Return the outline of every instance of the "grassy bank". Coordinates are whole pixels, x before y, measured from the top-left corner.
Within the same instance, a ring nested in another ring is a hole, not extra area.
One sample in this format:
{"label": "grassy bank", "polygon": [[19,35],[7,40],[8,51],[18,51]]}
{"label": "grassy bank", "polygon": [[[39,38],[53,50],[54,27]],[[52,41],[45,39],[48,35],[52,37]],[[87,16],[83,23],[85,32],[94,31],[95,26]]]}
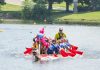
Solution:
{"label": "grassy bank", "polygon": [[22,7],[18,5],[6,4],[1,6],[0,16],[1,20],[2,18],[5,19],[18,19],[19,18],[20,20],[21,16],[21,13]]}
{"label": "grassy bank", "polygon": [[65,8],[66,7],[66,3],[64,1],[63,3],[59,3],[58,5],[58,3],[54,3],[53,6],[54,7],[64,7]]}
{"label": "grassy bank", "polygon": [[63,13],[65,12],[61,13],[63,12],[58,12],[53,14],[54,22],[57,23],[66,23],[66,24],[71,22],[72,23],[81,23],[79,24],[83,23],[81,24],[86,23],[92,24],[95,23],[100,24],[100,11],[95,11],[97,12],[83,12],[75,14],[71,13]]}
{"label": "grassy bank", "polygon": [[22,7],[18,5],[6,4],[7,5],[3,5],[1,8],[2,11],[21,11],[22,9]]}
{"label": "grassy bank", "polygon": [[[62,8],[66,8],[66,3],[64,2],[60,3],[55,3],[53,4],[53,8],[59,8],[57,7]],[[73,10],[73,6],[72,3],[69,7],[70,10]]]}

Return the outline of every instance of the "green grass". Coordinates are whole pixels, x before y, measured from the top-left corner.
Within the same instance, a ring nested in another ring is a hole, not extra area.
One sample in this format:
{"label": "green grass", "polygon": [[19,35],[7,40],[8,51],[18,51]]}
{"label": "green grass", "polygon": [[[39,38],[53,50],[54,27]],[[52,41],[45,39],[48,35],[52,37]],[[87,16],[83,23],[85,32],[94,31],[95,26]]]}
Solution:
{"label": "green grass", "polygon": [[62,19],[78,19],[91,20],[100,20],[100,11],[96,12],[89,12],[83,13],[73,14],[69,14],[59,18]]}
{"label": "green grass", "polygon": [[3,5],[1,9],[3,11],[21,11],[22,10],[21,6],[17,5],[8,4],[4,5]]}
{"label": "green grass", "polygon": [[[72,22],[74,22],[79,23],[77,22],[82,23],[86,22],[90,24],[91,23],[99,23],[100,25],[100,11],[90,12],[83,12],[75,14],[66,12],[59,10],[53,10],[52,13],[53,11],[53,16],[54,22],[58,23],[62,22],[60,23]],[[56,7],[54,8],[59,7],[65,8],[66,6],[65,2],[58,4],[54,3],[56,4],[53,4],[53,7]],[[70,10],[74,9],[73,8],[73,5],[70,5]]]}
{"label": "green grass", "polygon": [[63,3],[59,3],[58,5],[58,3],[54,3],[53,6],[54,7],[66,7],[66,3],[64,1]]}
{"label": "green grass", "polygon": [[[59,13],[57,12],[57,13],[53,14],[53,17],[55,20],[54,21],[58,21],[58,22],[67,22],[67,21],[74,22],[76,21],[76,22],[99,22],[100,23],[100,11],[96,11],[96,12],[83,12],[83,13],[77,13],[77,14],[73,14],[73,13]],[[57,13],[58,13],[58,14]]]}
{"label": "green grass", "polygon": [[[66,4],[67,3],[63,2],[61,3],[57,4],[59,3],[55,3],[54,2],[53,7],[57,8],[56,7],[66,8]],[[71,11],[73,9],[73,5],[71,4],[69,8]]]}

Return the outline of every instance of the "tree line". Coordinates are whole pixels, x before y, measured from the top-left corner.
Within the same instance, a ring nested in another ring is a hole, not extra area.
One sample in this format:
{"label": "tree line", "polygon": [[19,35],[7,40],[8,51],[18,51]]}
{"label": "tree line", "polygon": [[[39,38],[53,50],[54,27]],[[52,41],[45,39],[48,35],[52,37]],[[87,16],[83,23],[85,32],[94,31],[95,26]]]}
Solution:
{"label": "tree line", "polygon": [[[93,11],[98,10],[100,10],[100,0],[78,0],[78,4],[79,12],[81,7],[81,11],[83,9],[84,11],[84,7],[86,10],[95,10]],[[49,5],[48,9],[51,10],[52,10],[52,4],[55,2],[59,3],[64,2],[66,3],[66,11],[69,11],[69,7],[73,2],[73,0],[45,0],[48,1],[48,7]]]}
{"label": "tree line", "polygon": [[[65,2],[66,6],[65,8],[67,9],[64,11],[69,12],[70,11],[69,8],[72,3],[73,5],[73,0],[26,0],[23,2],[22,17],[25,19],[35,19],[44,20],[45,18],[50,20],[51,14],[52,14],[53,6],[54,3],[60,3]],[[100,0],[78,0],[78,7],[77,7],[79,12],[82,11],[82,12],[85,11],[93,11],[100,10]],[[4,5],[5,4],[5,0],[0,0],[0,5]]]}
{"label": "tree line", "polygon": [[[25,0],[26,3],[24,5],[24,10],[23,8],[24,14],[25,16],[26,14],[25,18],[31,18],[30,16],[33,16],[31,17],[35,19],[44,19],[51,15],[51,11],[53,10],[53,4],[56,3],[60,3],[65,2],[66,6],[65,8],[67,9],[65,10],[66,12],[70,11],[69,8],[72,3],[73,5],[73,0],[30,0]],[[81,11],[93,11],[100,10],[100,0],[78,0],[78,9],[79,13]],[[31,6],[31,8],[33,5],[33,8],[32,8],[31,9],[30,11],[30,5],[29,3],[28,5],[29,1],[32,3],[32,2],[36,4],[32,5]],[[30,14],[27,14],[28,13]]]}
{"label": "tree line", "polygon": [[7,4],[5,2],[5,0],[0,0],[0,12],[1,10],[1,5]]}

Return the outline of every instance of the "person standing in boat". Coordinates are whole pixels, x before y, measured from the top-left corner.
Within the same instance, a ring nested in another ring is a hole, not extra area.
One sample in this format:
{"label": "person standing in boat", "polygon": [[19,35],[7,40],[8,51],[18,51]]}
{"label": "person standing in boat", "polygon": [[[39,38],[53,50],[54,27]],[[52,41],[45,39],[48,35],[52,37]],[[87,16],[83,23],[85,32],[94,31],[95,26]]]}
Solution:
{"label": "person standing in boat", "polygon": [[[48,49],[49,44],[48,39],[45,35],[44,32],[44,28],[42,28],[39,32],[35,38],[33,38],[34,43],[33,44],[33,48],[36,48],[40,50],[40,54],[45,54],[46,52],[47,47]],[[40,45],[40,46],[39,47],[39,45]]]}

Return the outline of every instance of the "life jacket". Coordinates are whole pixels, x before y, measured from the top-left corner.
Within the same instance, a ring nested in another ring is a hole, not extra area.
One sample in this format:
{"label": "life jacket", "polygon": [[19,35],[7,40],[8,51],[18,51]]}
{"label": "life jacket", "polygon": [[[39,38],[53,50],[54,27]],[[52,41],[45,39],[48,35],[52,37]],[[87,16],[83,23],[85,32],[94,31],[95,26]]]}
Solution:
{"label": "life jacket", "polygon": [[33,48],[34,49],[38,49],[38,43],[37,42],[33,43],[32,49]]}
{"label": "life jacket", "polygon": [[54,50],[55,46],[54,44],[51,44],[49,48],[50,50]]}
{"label": "life jacket", "polygon": [[58,37],[57,40],[60,39],[62,39],[64,37],[64,33],[58,33]]}

